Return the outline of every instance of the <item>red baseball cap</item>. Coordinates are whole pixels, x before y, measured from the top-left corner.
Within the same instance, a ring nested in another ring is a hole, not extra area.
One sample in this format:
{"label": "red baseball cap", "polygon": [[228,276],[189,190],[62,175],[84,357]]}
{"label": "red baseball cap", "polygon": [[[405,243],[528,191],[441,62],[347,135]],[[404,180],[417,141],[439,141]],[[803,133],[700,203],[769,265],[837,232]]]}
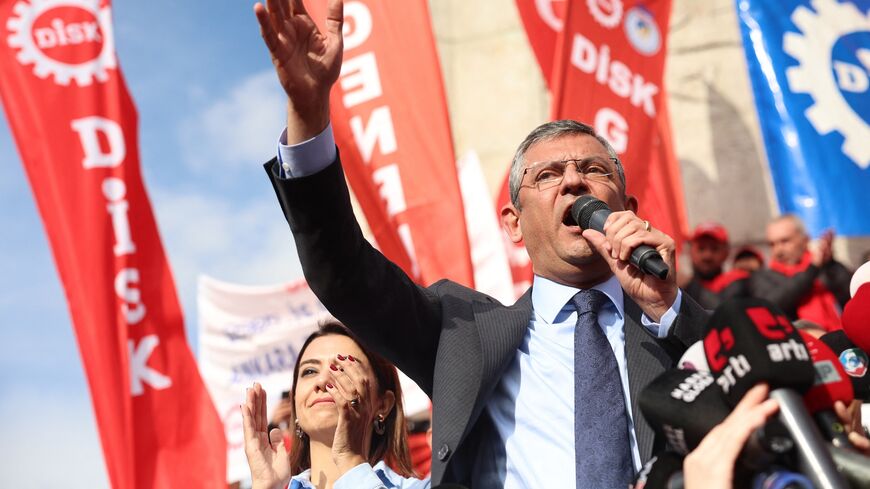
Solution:
{"label": "red baseball cap", "polygon": [[702,237],[709,237],[719,242],[727,244],[729,241],[728,235],[726,229],[721,224],[713,222],[706,222],[698,225],[690,238],[690,241],[695,241]]}

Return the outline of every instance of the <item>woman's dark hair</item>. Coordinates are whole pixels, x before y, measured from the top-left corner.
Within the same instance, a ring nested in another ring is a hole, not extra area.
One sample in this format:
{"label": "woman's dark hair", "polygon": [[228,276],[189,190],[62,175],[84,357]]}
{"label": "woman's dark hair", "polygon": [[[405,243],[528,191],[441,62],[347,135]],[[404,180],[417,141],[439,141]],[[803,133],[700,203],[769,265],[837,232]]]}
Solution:
{"label": "woman's dark hair", "polygon": [[[345,336],[353,340],[368,358],[377,380],[379,397],[389,390],[395,394],[395,405],[385,419],[385,431],[383,435],[373,433],[369,454],[369,464],[374,465],[383,460],[397,473],[405,477],[415,476],[410,457],[407,441],[407,429],[403,410],[401,386],[396,368],[388,361],[381,356],[367,348],[339,321],[333,319],[322,322],[317,330],[307,338],[299,352],[294,369],[292,386],[289,399],[291,412],[290,419],[296,420],[295,403],[296,387],[299,374],[301,358],[312,341],[318,338],[331,335]],[[301,438],[295,436],[289,453],[291,474],[297,474],[310,468],[310,441],[307,434],[303,434]]]}

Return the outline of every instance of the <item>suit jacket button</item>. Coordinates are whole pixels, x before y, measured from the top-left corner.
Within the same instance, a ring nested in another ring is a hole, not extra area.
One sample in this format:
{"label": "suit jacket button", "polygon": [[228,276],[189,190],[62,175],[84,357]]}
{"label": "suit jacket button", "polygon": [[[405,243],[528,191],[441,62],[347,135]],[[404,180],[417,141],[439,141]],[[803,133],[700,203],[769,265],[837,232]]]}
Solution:
{"label": "suit jacket button", "polygon": [[450,449],[448,445],[447,444],[443,444],[439,449],[437,453],[438,458],[440,461],[444,461],[449,457],[450,453]]}

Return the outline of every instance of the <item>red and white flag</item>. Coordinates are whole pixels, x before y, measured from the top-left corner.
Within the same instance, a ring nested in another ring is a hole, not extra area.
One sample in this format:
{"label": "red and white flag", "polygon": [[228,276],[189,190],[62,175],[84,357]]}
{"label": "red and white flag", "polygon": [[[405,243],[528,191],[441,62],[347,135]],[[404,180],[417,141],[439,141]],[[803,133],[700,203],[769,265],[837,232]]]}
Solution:
{"label": "red and white flag", "polygon": [[[427,285],[445,277],[473,288],[473,273],[444,89],[426,0],[350,0],[345,3],[344,57],[341,73],[331,95],[331,117],[345,172],[364,213],[380,250],[419,283]],[[308,2],[306,6],[316,19],[325,19],[326,2]]]}
{"label": "red and white flag", "polygon": [[[673,149],[663,78],[671,0],[516,0],[527,35],[552,95],[551,120],[576,119],[589,124],[612,144],[626,168],[628,193],[638,198],[640,215],[677,240],[678,245],[687,234],[687,221],[679,165]],[[525,264],[517,247],[511,247],[518,259],[512,261],[515,282],[531,279],[531,267]],[[507,179],[497,207],[508,202]]]}
{"label": "red and white flag", "polygon": [[225,441],[220,420],[202,381],[185,337],[182,313],[139,168],[136,110],[119,70],[114,46],[110,2],[81,0],[0,0],[0,94],[49,239],[54,258],[63,282],[89,386],[111,486],[117,489],[181,487],[215,488],[225,485]]}

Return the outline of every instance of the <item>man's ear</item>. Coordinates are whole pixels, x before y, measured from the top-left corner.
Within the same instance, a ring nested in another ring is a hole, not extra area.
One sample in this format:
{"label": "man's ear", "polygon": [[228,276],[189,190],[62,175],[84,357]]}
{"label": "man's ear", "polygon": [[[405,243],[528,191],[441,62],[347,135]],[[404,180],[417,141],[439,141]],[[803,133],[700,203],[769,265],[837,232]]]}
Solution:
{"label": "man's ear", "polygon": [[520,212],[511,202],[502,207],[500,213],[502,226],[506,233],[513,243],[520,243],[523,239],[520,221]]}
{"label": "man's ear", "polygon": [[638,210],[638,200],[634,196],[626,194],[625,199],[625,209],[631,211],[636,214]]}

